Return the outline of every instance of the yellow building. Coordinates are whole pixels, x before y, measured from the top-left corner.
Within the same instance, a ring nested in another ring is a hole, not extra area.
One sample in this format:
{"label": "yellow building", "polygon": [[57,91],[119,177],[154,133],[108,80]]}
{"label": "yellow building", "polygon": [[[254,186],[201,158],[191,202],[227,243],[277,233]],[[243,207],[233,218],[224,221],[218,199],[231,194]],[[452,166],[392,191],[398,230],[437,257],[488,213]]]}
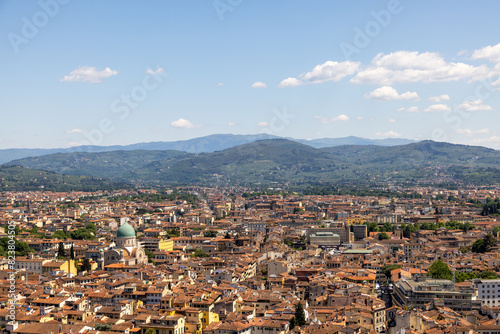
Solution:
{"label": "yellow building", "polygon": [[183,334],[185,330],[185,317],[180,315],[168,316],[158,316],[154,315],[156,316],[152,316],[149,323],[141,324],[140,326],[141,330],[140,334],[144,334],[150,329],[154,329],[156,333],[163,334],[171,333],[172,334],[176,333],[177,334]]}
{"label": "yellow building", "polygon": [[209,325],[213,322],[218,322],[219,320],[219,315],[213,311],[216,300],[213,298],[208,297],[210,298],[203,298],[200,300],[196,300],[192,301],[192,307],[198,309],[203,312],[202,313],[202,330],[203,330]]}
{"label": "yellow building", "polygon": [[203,311],[202,311],[197,308],[187,308],[184,310],[186,317],[186,321],[185,325],[187,333],[202,334],[203,326]]}
{"label": "yellow building", "polygon": [[173,240],[169,239],[162,239],[158,244],[158,249],[160,250],[169,251],[173,251]]}
{"label": "yellow building", "polygon": [[356,224],[356,225],[361,224],[363,224],[368,221],[364,218],[360,217],[352,217],[348,218],[345,218],[345,221],[347,225],[351,225]]}
{"label": "yellow building", "polygon": [[75,265],[75,261],[73,260],[53,260],[42,265],[42,274],[49,274],[62,271],[66,273],[70,273],[74,275],[77,275],[77,269]]}

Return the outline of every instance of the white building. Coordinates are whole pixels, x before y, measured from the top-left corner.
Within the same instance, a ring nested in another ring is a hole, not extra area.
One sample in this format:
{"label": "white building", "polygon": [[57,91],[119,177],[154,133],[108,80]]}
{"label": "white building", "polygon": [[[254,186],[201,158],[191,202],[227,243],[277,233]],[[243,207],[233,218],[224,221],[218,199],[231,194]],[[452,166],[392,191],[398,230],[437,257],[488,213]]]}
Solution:
{"label": "white building", "polygon": [[478,280],[474,280],[474,283],[478,291],[478,297],[481,301],[481,304],[492,307],[496,306],[500,306],[500,279],[480,279]]}

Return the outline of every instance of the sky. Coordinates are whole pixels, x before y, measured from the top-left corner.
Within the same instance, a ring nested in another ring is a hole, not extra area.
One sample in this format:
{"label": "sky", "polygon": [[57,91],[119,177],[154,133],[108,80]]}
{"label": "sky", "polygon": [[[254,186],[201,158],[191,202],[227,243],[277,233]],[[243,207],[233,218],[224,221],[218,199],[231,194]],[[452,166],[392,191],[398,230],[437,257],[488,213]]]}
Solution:
{"label": "sky", "polygon": [[21,1],[0,1],[0,107],[2,119],[0,126],[0,148],[56,148],[83,145],[124,145],[142,142],[181,140],[221,133],[246,134],[268,133],[279,136],[308,139],[354,136],[369,138],[401,138],[442,141],[500,149],[500,53],[499,22],[500,1],[418,1],[404,0],[374,1],[217,0],[139,1],[55,0]]}

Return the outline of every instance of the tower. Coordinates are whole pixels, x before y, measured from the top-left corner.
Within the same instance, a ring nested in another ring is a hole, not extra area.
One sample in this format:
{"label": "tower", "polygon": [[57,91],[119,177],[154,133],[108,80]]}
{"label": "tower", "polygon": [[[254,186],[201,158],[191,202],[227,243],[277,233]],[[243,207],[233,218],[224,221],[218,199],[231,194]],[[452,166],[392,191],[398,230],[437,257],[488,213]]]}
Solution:
{"label": "tower", "polygon": [[104,268],[104,250],[101,248],[99,252],[98,265],[99,270],[103,270]]}

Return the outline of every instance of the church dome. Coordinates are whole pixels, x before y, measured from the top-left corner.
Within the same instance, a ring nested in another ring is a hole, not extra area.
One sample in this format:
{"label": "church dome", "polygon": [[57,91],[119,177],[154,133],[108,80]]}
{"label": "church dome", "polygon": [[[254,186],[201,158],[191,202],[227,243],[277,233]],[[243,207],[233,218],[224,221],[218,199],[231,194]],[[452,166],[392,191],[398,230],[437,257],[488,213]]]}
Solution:
{"label": "church dome", "polygon": [[117,232],[117,236],[118,238],[123,237],[127,238],[128,237],[136,237],[136,234],[134,229],[130,224],[126,223],[124,223],[124,224],[120,226]]}

